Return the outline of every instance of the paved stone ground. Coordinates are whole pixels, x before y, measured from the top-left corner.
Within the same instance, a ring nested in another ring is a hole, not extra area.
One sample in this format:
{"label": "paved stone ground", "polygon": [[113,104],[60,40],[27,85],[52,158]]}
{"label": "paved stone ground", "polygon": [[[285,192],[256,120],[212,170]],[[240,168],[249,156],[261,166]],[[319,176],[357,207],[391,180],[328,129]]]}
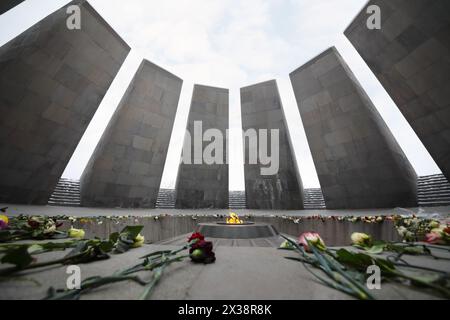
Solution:
{"label": "paved stone ground", "polygon": [[[180,299],[184,300],[203,299],[207,300],[222,299],[228,300],[265,299],[283,300],[312,299],[328,299],[339,300],[352,298],[340,292],[322,285],[299,263],[283,258],[296,253],[277,250],[273,247],[234,247],[218,244],[215,249],[217,259],[216,263],[209,265],[198,265],[186,260],[173,265],[166,269],[163,277],[150,298],[155,299]],[[26,273],[15,281],[0,282],[0,299],[41,299],[46,296],[46,291],[49,286],[60,288],[65,287],[67,277],[64,267],[55,267]],[[120,255],[114,255],[108,260],[82,265],[82,279],[95,275],[108,275],[115,271],[135,264],[142,255],[160,249],[174,249],[180,247],[175,245],[147,245]],[[143,290],[141,286],[131,282],[124,282],[103,287],[84,295],[82,299],[137,299]],[[383,283],[381,290],[372,292],[378,299],[439,299],[424,290],[414,290],[398,284]],[[448,271],[450,270],[450,261],[434,260],[421,257],[406,257],[409,262]],[[62,256],[63,252],[45,254],[45,259],[51,259]],[[140,272],[143,279],[149,280],[151,273]],[[26,280],[31,278],[40,281],[41,287]]]}
{"label": "paved stone ground", "polygon": [[450,206],[436,207],[411,208],[371,209],[345,210],[316,210],[312,209],[306,210],[280,210],[230,209],[136,209],[114,208],[98,208],[76,207],[37,206],[32,205],[4,204],[0,204],[0,208],[9,206],[8,215],[28,214],[39,215],[65,215],[81,217],[94,216],[121,216],[125,215],[140,216],[154,216],[163,214],[180,215],[227,215],[234,210],[240,215],[270,216],[271,215],[302,216],[321,215],[325,216],[332,215],[354,215],[362,216],[379,215],[406,214],[411,212],[430,215],[435,214],[450,215]]}

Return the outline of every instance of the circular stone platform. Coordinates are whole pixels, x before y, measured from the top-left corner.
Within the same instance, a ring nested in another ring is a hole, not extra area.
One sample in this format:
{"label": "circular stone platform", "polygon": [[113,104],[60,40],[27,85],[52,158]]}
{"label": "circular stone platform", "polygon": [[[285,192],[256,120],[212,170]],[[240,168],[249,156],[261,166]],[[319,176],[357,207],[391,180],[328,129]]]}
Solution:
{"label": "circular stone platform", "polygon": [[245,239],[268,238],[278,236],[278,232],[272,225],[263,223],[240,224],[232,225],[234,224],[216,223],[200,223],[198,226],[198,231],[206,237],[228,239]]}

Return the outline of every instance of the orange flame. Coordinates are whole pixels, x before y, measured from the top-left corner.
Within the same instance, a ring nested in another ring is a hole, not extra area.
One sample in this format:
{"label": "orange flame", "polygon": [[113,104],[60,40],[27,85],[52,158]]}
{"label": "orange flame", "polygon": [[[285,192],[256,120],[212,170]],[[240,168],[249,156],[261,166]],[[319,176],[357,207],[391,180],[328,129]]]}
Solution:
{"label": "orange flame", "polygon": [[237,214],[232,212],[231,214],[230,212],[230,217],[226,219],[227,224],[242,224],[244,223],[243,220],[239,219],[238,215]]}

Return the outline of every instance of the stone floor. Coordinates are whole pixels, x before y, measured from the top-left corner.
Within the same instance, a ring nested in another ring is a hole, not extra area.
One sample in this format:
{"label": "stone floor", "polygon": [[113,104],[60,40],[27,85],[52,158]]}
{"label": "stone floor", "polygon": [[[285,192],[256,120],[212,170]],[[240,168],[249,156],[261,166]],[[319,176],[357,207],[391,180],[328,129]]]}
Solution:
{"label": "stone floor", "polygon": [[[217,261],[210,265],[194,264],[188,259],[173,265],[166,269],[163,277],[150,298],[154,299],[209,300],[220,299],[231,300],[266,299],[271,300],[326,299],[339,300],[352,298],[340,292],[322,285],[299,263],[285,259],[284,256],[295,256],[294,252],[282,251],[272,247],[245,247],[231,246],[216,241],[215,249]],[[9,281],[0,282],[0,299],[43,299],[49,286],[60,288],[65,287],[67,276],[65,267],[50,267],[43,270],[24,273],[22,277]],[[169,245],[160,244],[144,246],[121,255],[114,255],[108,260],[81,265],[82,278],[98,275],[108,275],[117,270],[136,264],[142,255],[156,250],[177,248],[184,242],[180,238]],[[123,282],[102,287],[83,296],[82,299],[137,299],[143,290],[141,286],[132,282]],[[424,290],[413,290],[402,285],[383,282],[381,290],[374,290],[373,294],[380,299],[440,299]],[[407,257],[410,262],[447,271],[450,271],[450,261],[434,260],[422,257]],[[41,258],[50,259],[62,256],[63,252],[48,253]],[[141,277],[149,281],[151,273],[140,272]],[[40,286],[30,282],[30,278],[39,281]]]}
{"label": "stone floor", "polygon": [[[303,299],[353,299],[347,295],[325,286],[317,281],[302,264],[283,258],[296,253],[277,250],[281,238],[258,241],[219,239],[208,239],[213,241],[217,259],[216,263],[209,265],[192,264],[189,259],[175,264],[166,269],[164,276],[152,295],[152,299],[180,299],[184,300],[199,299],[231,299],[235,300],[258,299],[292,300]],[[73,208],[63,207],[8,205],[0,204],[0,208],[8,206],[7,215],[28,214],[87,216],[119,216],[126,215],[139,216],[138,220],[152,220],[144,217],[164,214],[179,215],[226,215],[232,210],[173,210]],[[49,267],[41,270],[25,272],[18,278],[0,282],[0,300],[9,299],[41,299],[45,297],[48,287],[65,288],[67,276],[65,267]],[[81,265],[82,279],[99,274],[104,276],[137,263],[142,255],[156,250],[180,248],[185,242],[187,235],[180,232],[175,238],[160,235],[164,240],[135,249],[121,255],[112,255],[111,259],[88,264]],[[365,210],[318,210],[284,211],[240,210],[236,211],[242,215],[266,216],[289,215],[305,216],[312,215],[372,215],[416,213],[427,215],[438,214],[448,216],[450,207],[436,207],[432,208]],[[144,289],[133,281],[106,286],[86,294],[82,299],[137,299]],[[381,290],[372,292],[378,299],[439,299],[425,290],[414,290],[399,284],[384,283]],[[450,261],[430,259],[426,257],[406,257],[408,261],[418,265],[428,266],[450,272]],[[162,219],[146,227],[150,233],[174,227],[171,220]],[[54,252],[39,255],[40,261],[62,257],[65,252]],[[197,223],[190,218],[175,217],[179,219],[188,219],[188,230]],[[92,229],[106,228],[105,235],[111,226],[105,223]],[[143,273],[139,274],[147,280],[151,277],[151,273]],[[286,222],[282,222],[292,226],[299,226]],[[32,279],[38,281],[40,285],[35,284]],[[120,229],[122,222],[115,227]],[[339,230],[344,231],[345,224]],[[367,232],[364,228],[359,231]]]}
{"label": "stone floor", "polygon": [[40,206],[28,205],[6,204],[0,204],[0,208],[5,207],[9,207],[8,212],[9,215],[25,214],[44,215],[65,215],[82,217],[83,216],[121,216],[125,215],[140,216],[154,216],[163,214],[180,215],[191,215],[195,214],[202,215],[228,215],[230,211],[235,211],[241,215],[253,215],[257,216],[272,215],[304,216],[319,215],[358,215],[362,216],[369,215],[383,215],[415,213],[428,215],[437,214],[450,214],[450,206],[436,207],[406,208],[376,209],[340,210],[316,210],[312,209],[306,210],[265,210],[243,209],[236,210],[232,209],[135,209],[113,208],[97,208],[75,207]]}

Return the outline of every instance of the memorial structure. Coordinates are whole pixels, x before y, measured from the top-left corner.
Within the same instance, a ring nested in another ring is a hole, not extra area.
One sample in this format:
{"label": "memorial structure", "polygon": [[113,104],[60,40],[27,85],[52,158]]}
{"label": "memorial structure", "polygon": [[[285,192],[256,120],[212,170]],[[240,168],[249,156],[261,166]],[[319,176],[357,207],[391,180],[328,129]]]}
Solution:
{"label": "memorial structure", "polygon": [[79,4],[81,17],[81,29],[69,30],[66,23],[67,15],[66,6],[51,14],[0,48],[0,182],[0,202],[7,203],[38,204],[45,205],[100,103],[129,52],[130,48],[86,1],[74,1],[68,4]]}
{"label": "memorial structure", "polygon": [[404,0],[396,1],[376,0],[368,2],[367,7],[375,5],[379,7],[381,12],[381,28],[371,30],[367,28],[366,23],[367,18],[366,7],[358,15],[346,30],[345,34],[385,88],[446,177],[450,180],[450,21],[449,17],[450,7],[450,1],[444,0],[429,1],[425,0],[414,1]]}
{"label": "memorial structure", "polygon": [[336,49],[332,47],[311,60],[290,74],[292,84],[326,204],[327,209],[345,209],[403,207],[413,207],[417,205],[416,194],[416,173],[385,123],[354,75]]}
{"label": "memorial structure", "polygon": [[[179,169],[176,187],[176,208],[228,208],[228,197],[229,187],[227,153],[228,148],[227,141],[227,133],[229,121],[229,90],[195,84],[193,93],[186,134],[182,159]],[[205,159],[212,155],[215,159]],[[208,131],[216,136],[209,136]]]}
{"label": "memorial structure", "polygon": [[[244,169],[247,205],[247,209],[303,209],[303,189],[301,180],[294,155],[276,82],[273,80],[241,88],[241,102],[242,122],[244,133]],[[267,156],[273,161],[264,161],[261,157],[261,152],[267,148]],[[276,165],[278,170],[266,170]],[[254,162],[256,154],[258,159]]]}
{"label": "memorial structure", "polygon": [[112,118],[89,162],[81,178],[81,202],[83,206],[92,206],[138,208],[154,208],[156,203],[161,180],[182,86],[182,80],[169,72],[148,61],[144,60],[141,64]]}

